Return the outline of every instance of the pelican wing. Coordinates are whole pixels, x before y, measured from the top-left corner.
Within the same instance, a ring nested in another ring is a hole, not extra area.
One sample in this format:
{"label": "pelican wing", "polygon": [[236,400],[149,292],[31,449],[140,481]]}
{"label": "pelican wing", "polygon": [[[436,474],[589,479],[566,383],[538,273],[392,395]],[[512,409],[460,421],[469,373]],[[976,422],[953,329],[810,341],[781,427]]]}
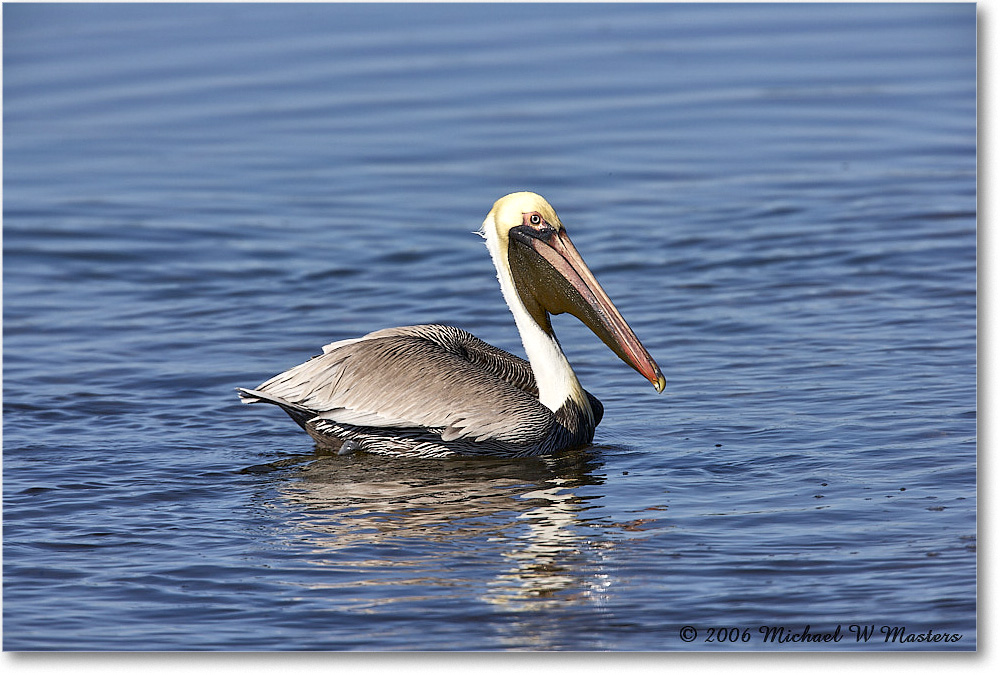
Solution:
{"label": "pelican wing", "polygon": [[468,437],[478,441],[493,440],[517,445],[537,442],[548,434],[555,418],[552,412],[538,401],[536,384],[528,363],[457,328],[433,325],[384,329],[357,339],[338,342],[326,347],[324,353],[242,394],[245,402],[265,401],[312,413],[314,422],[378,428],[423,428],[439,433],[444,442]]}

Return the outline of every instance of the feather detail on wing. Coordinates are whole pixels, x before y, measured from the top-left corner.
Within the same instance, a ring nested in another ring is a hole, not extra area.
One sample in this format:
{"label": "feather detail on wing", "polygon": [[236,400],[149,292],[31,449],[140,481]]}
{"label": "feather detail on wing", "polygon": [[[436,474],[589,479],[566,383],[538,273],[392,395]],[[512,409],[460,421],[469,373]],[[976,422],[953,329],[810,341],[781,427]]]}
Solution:
{"label": "feather detail on wing", "polygon": [[539,402],[534,378],[528,363],[457,328],[435,325],[383,329],[360,338],[333,343],[324,348],[324,353],[265,382],[256,389],[242,394],[246,402],[265,401],[313,413],[313,423],[383,428],[424,428],[440,434],[443,441],[471,438],[477,441],[493,440],[514,444],[529,444],[545,438],[554,423],[554,414]]}

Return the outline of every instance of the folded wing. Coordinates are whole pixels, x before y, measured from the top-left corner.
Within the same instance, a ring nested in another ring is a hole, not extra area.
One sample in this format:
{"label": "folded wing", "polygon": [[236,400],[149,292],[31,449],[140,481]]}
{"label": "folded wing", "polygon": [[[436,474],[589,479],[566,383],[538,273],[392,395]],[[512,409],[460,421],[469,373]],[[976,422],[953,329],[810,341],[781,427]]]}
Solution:
{"label": "folded wing", "polygon": [[271,379],[254,390],[240,390],[245,403],[262,401],[280,405],[318,425],[328,423],[370,428],[425,429],[440,435],[443,442],[466,438],[519,445],[536,443],[547,436],[556,420],[552,412],[538,401],[536,384],[528,362],[493,346],[462,330],[448,326],[426,325],[386,329],[355,339],[329,344],[322,354]]}

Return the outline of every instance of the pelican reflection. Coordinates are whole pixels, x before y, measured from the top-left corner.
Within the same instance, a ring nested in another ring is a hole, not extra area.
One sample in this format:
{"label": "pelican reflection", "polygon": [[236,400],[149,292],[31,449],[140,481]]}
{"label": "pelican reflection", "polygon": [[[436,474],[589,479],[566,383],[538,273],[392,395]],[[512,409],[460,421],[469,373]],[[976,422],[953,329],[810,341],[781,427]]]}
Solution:
{"label": "pelican reflection", "polygon": [[[400,458],[390,463],[365,454],[324,457],[298,469],[277,484],[280,496],[299,511],[294,526],[298,541],[311,547],[309,559],[318,565],[366,570],[367,583],[402,587],[424,585],[460,588],[487,603],[513,610],[539,609],[556,604],[592,602],[606,585],[601,551],[615,544],[607,526],[579,518],[601,497],[590,492],[583,500],[577,493],[582,488],[602,485],[601,462],[592,452],[582,451],[558,456],[512,460],[440,460]],[[378,575],[390,567],[391,578]]]}

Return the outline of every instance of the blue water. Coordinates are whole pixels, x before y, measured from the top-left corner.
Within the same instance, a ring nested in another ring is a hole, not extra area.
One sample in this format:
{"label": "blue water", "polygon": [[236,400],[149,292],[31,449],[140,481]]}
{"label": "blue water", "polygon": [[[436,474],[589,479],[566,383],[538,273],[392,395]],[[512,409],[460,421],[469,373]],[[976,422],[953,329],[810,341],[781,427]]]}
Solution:
{"label": "blue water", "polygon": [[[974,649],[976,645],[976,18],[974,5],[42,5],[4,4],[3,437],[3,645],[6,650],[457,650]],[[593,448],[556,457],[511,461],[402,461],[370,456],[316,457],[310,439],[276,409],[241,406],[233,387],[252,386],[316,353],[323,344],[391,325],[453,323],[518,354],[522,349],[477,229],[496,197],[524,188],[551,200],[593,271],[662,367],[669,386],[661,396],[571,316],[554,324],[582,382],[607,408]],[[843,635],[837,643],[766,642],[759,628],[768,627]],[[956,637],[954,642],[887,642],[883,628]],[[868,642],[850,633],[851,624],[875,630]]]}

